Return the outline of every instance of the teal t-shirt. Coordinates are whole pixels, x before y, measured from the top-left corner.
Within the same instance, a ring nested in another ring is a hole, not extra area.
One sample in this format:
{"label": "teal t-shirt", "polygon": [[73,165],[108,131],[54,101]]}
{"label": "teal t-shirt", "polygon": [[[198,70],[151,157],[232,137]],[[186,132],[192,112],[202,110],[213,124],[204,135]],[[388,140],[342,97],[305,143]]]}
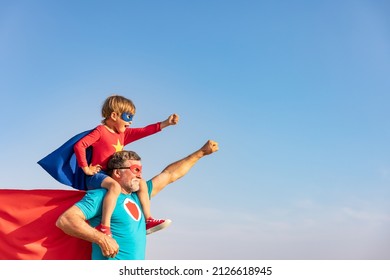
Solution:
{"label": "teal t-shirt", "polygon": [[[122,260],[145,260],[146,240],[146,230],[145,221],[140,202],[136,193],[132,193],[128,195],[121,193],[119,197],[111,219],[111,228],[112,236],[117,242],[119,246],[119,253],[112,259]],[[79,207],[92,227],[96,227],[101,222],[102,214],[102,203],[107,190],[103,188],[98,189],[87,191],[87,192],[83,199],[76,203],[76,206]],[[94,243],[92,245],[92,260],[98,260],[111,259],[103,256],[100,247]],[[152,182],[150,179],[147,183],[149,195],[150,197],[153,187]]]}

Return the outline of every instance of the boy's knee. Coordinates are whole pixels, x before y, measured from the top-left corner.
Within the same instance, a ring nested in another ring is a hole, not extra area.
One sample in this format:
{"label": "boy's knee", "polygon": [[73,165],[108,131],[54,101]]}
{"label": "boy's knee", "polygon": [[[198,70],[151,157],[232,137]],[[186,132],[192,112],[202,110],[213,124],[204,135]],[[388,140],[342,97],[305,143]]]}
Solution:
{"label": "boy's knee", "polygon": [[114,193],[118,195],[121,193],[121,187],[119,183],[115,182],[113,182],[110,188],[110,190]]}

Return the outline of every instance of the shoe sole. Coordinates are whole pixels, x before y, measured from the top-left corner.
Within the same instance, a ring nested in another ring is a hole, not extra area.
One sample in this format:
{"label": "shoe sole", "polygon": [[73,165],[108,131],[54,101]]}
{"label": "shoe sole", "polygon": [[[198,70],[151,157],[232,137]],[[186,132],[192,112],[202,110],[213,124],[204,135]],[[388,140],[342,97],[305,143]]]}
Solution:
{"label": "shoe sole", "polygon": [[171,224],[172,221],[168,219],[163,223],[159,224],[159,225],[147,230],[146,233],[146,235],[148,235],[160,230],[161,230],[167,227]]}

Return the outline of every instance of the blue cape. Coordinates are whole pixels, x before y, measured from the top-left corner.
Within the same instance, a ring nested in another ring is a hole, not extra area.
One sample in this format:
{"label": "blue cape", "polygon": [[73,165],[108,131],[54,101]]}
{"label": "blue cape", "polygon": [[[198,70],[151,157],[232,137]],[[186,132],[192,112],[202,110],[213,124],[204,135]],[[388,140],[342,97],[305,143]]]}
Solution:
{"label": "blue cape", "polygon": [[[83,137],[93,130],[89,130],[84,132],[83,132],[76,135],[70,139],[57,149],[45,157],[38,161],[38,164],[45,170],[55,179],[61,183],[72,187],[76,189],[83,190],[88,190],[85,180],[86,176],[82,169],[78,166],[73,148],[76,143]],[[90,163],[92,155],[92,147],[89,147],[86,151],[88,164]]]}

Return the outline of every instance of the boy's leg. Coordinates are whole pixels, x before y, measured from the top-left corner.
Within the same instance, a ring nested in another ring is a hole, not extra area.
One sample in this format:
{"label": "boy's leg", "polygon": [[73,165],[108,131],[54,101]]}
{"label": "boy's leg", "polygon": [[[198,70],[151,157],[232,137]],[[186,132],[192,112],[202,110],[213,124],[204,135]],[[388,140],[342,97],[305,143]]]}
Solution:
{"label": "boy's leg", "polygon": [[111,235],[110,227],[111,219],[112,214],[115,208],[118,197],[121,191],[121,188],[119,184],[114,180],[111,177],[107,176],[103,181],[101,186],[106,189],[107,189],[107,192],[105,196],[103,201],[102,214],[102,218],[101,225],[98,226],[97,229],[108,235]]}
{"label": "boy's leg", "polygon": [[142,208],[142,210],[146,220],[150,218],[151,217],[150,208],[150,202],[147,185],[146,184],[144,180],[140,180],[139,189],[137,192],[138,197],[140,201]]}
{"label": "boy's leg", "polygon": [[139,190],[137,194],[139,198],[145,218],[146,224],[146,230],[147,234],[150,234],[159,230],[163,229],[167,227],[171,224],[171,220],[167,219],[166,220],[162,219],[156,219],[152,218],[150,208],[150,201],[149,197],[148,190],[146,183],[143,179],[140,182],[140,186]]}

